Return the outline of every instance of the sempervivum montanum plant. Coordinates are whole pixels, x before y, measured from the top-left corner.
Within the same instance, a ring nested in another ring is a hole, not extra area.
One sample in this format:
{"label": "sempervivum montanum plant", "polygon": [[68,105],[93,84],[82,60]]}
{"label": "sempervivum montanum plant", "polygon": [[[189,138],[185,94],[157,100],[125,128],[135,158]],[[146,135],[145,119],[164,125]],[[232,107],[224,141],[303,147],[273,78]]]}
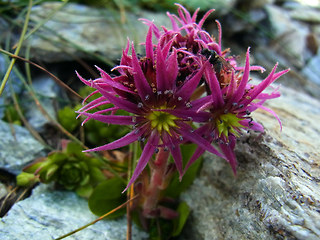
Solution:
{"label": "sempervivum montanum plant", "polygon": [[[250,129],[263,131],[263,126],[251,120],[250,113],[258,108],[267,109],[261,105],[268,99],[279,97],[279,93],[275,91],[270,94],[262,93],[265,88],[288,70],[275,73],[276,66],[268,77],[256,86],[249,83],[249,74],[251,70],[264,70],[258,66],[249,66],[249,49],[247,53],[245,67],[238,67],[234,58],[225,56],[229,52],[221,50],[221,25],[217,22],[219,31],[218,42],[201,28],[205,20],[213,10],[207,12],[197,24],[196,19],[198,10],[192,15],[179,4],[178,16],[167,14],[172,22],[172,31],[163,27],[161,31],[150,21],[144,20],[149,26],[145,44],[145,56],[138,57],[132,43],[130,56],[129,54],[130,42],[123,52],[120,65],[114,68],[120,74],[112,77],[101,69],[97,67],[101,74],[100,78],[93,80],[86,80],[77,75],[85,84],[96,89],[94,93],[99,93],[103,95],[84,106],[78,113],[87,117],[86,121],[93,119],[109,124],[132,125],[132,131],[123,137],[111,143],[89,150],[94,151],[109,150],[125,146],[139,140],[143,149],[139,160],[126,189],[136,180],[149,162],[151,175],[147,190],[150,201],[145,200],[143,204],[143,212],[146,217],[156,216],[155,211],[163,217],[169,217],[175,215],[157,207],[159,191],[164,187],[169,170],[168,158],[171,152],[176,167],[181,177],[189,166],[206,150],[227,160],[235,173],[236,161],[234,153],[235,139],[239,136],[241,129]],[[180,145],[191,142],[199,146],[183,169]],[[128,111],[132,116],[114,115],[119,109]],[[211,142],[217,142],[220,152],[213,146]],[[158,43],[153,44],[152,39],[153,34]],[[88,112],[97,108],[102,109],[92,113]]]}
{"label": "sempervivum montanum plant", "polygon": [[83,197],[89,197],[97,184],[106,179],[101,169],[102,166],[100,161],[82,152],[82,147],[74,142],[68,142],[64,141],[62,151],[51,152],[46,158],[42,158],[28,166],[24,168],[23,172],[17,176],[17,184],[21,186],[28,186],[38,182],[47,183],[54,182],[65,189],[74,191],[79,195]]}

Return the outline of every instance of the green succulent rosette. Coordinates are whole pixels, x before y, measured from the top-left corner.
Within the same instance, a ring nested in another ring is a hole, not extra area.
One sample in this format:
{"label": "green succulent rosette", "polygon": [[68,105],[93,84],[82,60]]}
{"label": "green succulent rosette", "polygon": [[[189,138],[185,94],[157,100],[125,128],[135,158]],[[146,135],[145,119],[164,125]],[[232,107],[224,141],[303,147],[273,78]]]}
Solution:
{"label": "green succulent rosette", "polygon": [[53,152],[46,157],[37,162],[25,168],[23,172],[17,176],[17,184],[21,186],[26,186],[36,182],[37,181],[44,183],[54,182],[59,185],[68,190],[72,190],[82,197],[89,197],[93,191],[94,188],[97,184],[106,179],[102,171],[102,164],[99,160],[88,155],[82,152],[83,148],[76,143],[70,142],[64,151],[60,152]]}

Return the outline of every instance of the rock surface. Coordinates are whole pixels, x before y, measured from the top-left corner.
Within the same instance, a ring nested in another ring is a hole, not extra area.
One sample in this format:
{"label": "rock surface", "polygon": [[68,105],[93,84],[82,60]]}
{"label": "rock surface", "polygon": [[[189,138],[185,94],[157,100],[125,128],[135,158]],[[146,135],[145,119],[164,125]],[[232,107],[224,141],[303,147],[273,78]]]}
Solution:
{"label": "rock surface", "polygon": [[[3,240],[23,239],[42,240],[49,240],[57,238],[63,235],[87,224],[98,217],[93,215],[88,208],[88,204],[86,200],[77,196],[74,192],[53,191],[48,185],[39,185],[33,192],[32,196],[15,204],[8,214],[0,220],[0,238]],[[124,216],[123,218],[116,220],[100,221],[85,229],[68,237],[67,239],[74,239],[117,240],[126,239],[126,220]],[[138,240],[147,239],[147,234],[140,231],[134,226],[132,232],[132,240]]]}
{"label": "rock surface", "polygon": [[[33,79],[32,83],[32,87],[35,93],[39,99],[43,108],[48,114],[52,119],[56,119],[56,111],[55,107],[59,106],[59,97],[62,99],[67,99],[66,96],[62,97],[63,93],[62,89],[57,84],[54,80],[46,76],[40,76]],[[23,96],[24,102],[22,103],[25,110],[25,116],[30,124],[35,130],[39,132],[43,132],[46,124],[50,123],[49,119],[43,114],[38,106],[30,95],[30,93],[26,91]]]}
{"label": "rock surface", "polygon": [[225,161],[211,155],[206,155],[204,165],[199,177],[188,191],[184,193],[182,199],[190,205],[193,212],[180,239],[204,239],[208,240],[223,239],[294,239],[313,240],[320,239],[320,142],[319,138],[320,128],[320,102],[305,95],[283,87],[281,88],[282,96],[269,102],[268,106],[276,112],[282,120],[283,128],[281,133],[277,122],[272,116],[260,110],[256,112],[253,117],[264,124],[266,133],[262,135],[254,133],[244,135],[237,144],[236,152],[239,163],[237,177],[233,176],[230,166]]}
{"label": "rock surface", "polygon": [[[28,42],[31,46],[32,57],[48,62],[55,62],[69,60],[73,60],[76,58],[87,58],[96,59],[98,55],[108,61],[119,59],[123,49],[126,46],[128,38],[135,43],[138,49],[138,43],[144,42],[148,27],[137,18],[155,19],[155,23],[159,25],[172,25],[165,13],[153,13],[144,11],[138,16],[127,12],[124,24],[121,21],[119,12],[113,11],[106,9],[99,9],[73,3],[69,3],[55,14],[53,18],[44,24],[39,31],[30,37]],[[59,7],[61,3],[45,3],[33,8],[31,16],[32,21],[42,21],[47,17],[50,12]]]}
{"label": "rock surface", "polygon": [[0,168],[3,168],[12,173],[16,174],[20,173],[23,167],[27,164],[39,157],[42,156],[44,148],[30,133],[28,130],[20,126],[12,124],[12,125],[9,124],[0,120]]}

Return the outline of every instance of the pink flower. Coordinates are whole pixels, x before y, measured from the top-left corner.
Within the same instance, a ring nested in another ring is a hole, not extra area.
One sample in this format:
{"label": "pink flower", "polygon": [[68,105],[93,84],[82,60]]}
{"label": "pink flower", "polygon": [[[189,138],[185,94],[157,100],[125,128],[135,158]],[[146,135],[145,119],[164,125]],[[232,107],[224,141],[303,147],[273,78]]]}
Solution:
{"label": "pink flower", "polygon": [[[210,117],[210,112],[197,112],[193,105],[197,106],[202,103],[202,99],[191,100],[192,95],[196,89],[209,63],[205,64],[193,71],[188,72],[183,78],[178,81],[181,70],[178,63],[178,51],[172,46],[173,40],[161,48],[160,43],[154,48],[152,42],[152,32],[150,27],[145,44],[146,56],[139,59],[136,54],[133,43],[131,47],[132,53],[129,57],[129,42],[123,53],[121,64],[113,69],[118,71],[120,75],[112,77],[100,68],[101,77],[94,80],[85,80],[79,74],[78,76],[85,84],[97,89],[94,93],[102,93],[101,97],[89,103],[79,110],[79,114],[88,117],[84,122],[93,119],[109,124],[132,125],[132,131],[118,140],[88,151],[100,151],[113,149],[125,146],[135,141],[139,141],[143,147],[142,154],[127,188],[135,181],[153,155],[161,147],[171,152],[177,168],[181,176],[183,171],[181,151],[179,145],[187,141],[195,143],[203,149],[221,157],[225,157],[190,126],[189,122],[206,122]],[[129,112],[132,116],[113,115],[119,109]],[[100,107],[106,108],[91,114],[87,111]]]}
{"label": "pink flower", "polygon": [[[262,106],[266,100],[279,97],[280,93],[276,90],[269,94],[262,92],[272,83],[281,76],[289,71],[289,69],[281,71],[276,73],[277,63],[269,75],[258,85],[249,84],[249,75],[251,70],[259,70],[264,71],[263,67],[255,66],[250,66],[249,59],[249,47],[246,56],[245,68],[235,66],[231,68],[224,68],[224,66],[220,66],[220,71],[216,71],[213,63],[210,67],[207,65],[204,71],[205,78],[208,86],[208,96],[210,96],[210,100],[202,105],[198,110],[198,112],[206,111],[210,112],[211,116],[206,124],[197,129],[197,133],[210,141],[216,142],[230,164],[235,175],[236,173],[236,159],[234,151],[236,142],[236,138],[240,136],[242,130],[253,130],[263,132],[264,130],[262,125],[254,121],[250,114],[254,111],[259,108],[263,109],[275,116],[282,128],[281,122],[277,115],[272,110]],[[186,165],[185,171],[205,150],[199,146],[195,153]]]}
{"label": "pink flower", "polygon": [[[202,28],[203,23],[213,10],[208,11],[200,21],[196,23],[197,11],[192,15],[182,6],[178,4],[178,16],[167,13],[172,23],[172,30],[162,27],[162,31],[150,21],[142,19],[150,27],[145,42],[145,56],[138,57],[132,43],[131,48],[131,54],[129,56],[130,42],[123,52],[120,65],[114,68],[119,74],[115,76],[111,76],[98,67],[101,77],[94,80],[86,80],[77,75],[85,84],[96,89],[95,94],[99,92],[103,95],[84,106],[78,113],[87,117],[86,121],[93,119],[109,124],[132,125],[132,131],[118,140],[90,150],[95,151],[109,150],[125,146],[136,141],[140,142],[143,150],[135,170],[127,188],[135,181],[160,147],[170,152],[181,177],[191,164],[206,150],[228,160],[235,174],[236,170],[236,158],[234,152],[236,141],[242,130],[252,129],[258,131],[263,131],[263,126],[252,119],[249,114],[259,108],[264,109],[273,114],[281,122],[273,111],[263,106],[264,101],[281,96],[276,90],[269,94],[263,92],[270,84],[290,70],[281,71],[276,73],[277,64],[267,78],[257,85],[249,84],[249,77],[250,71],[258,70],[265,71],[261,66],[249,66],[249,48],[247,52],[245,67],[238,67],[234,57],[226,57],[229,50],[221,51],[221,24],[216,20],[219,32],[218,41]],[[179,145],[189,142],[199,145],[183,171],[182,156]],[[119,110],[126,110],[131,116],[114,115]],[[220,148],[219,152],[211,143],[216,142]],[[98,108],[105,108],[92,113],[87,111]],[[199,128],[190,127],[193,122],[198,123]],[[153,34],[157,41],[156,45],[152,43]]]}

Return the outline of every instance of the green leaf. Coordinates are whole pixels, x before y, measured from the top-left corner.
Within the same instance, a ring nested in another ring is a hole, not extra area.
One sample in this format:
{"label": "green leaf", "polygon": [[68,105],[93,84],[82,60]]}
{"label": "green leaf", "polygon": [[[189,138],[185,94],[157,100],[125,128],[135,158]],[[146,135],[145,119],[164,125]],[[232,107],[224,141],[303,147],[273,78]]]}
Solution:
{"label": "green leaf", "polygon": [[17,184],[17,185],[22,186],[29,186],[38,181],[38,180],[35,176],[34,174],[23,172],[22,171],[19,175],[18,174],[16,178]]}
{"label": "green leaf", "polygon": [[105,180],[106,178],[105,176],[99,168],[95,167],[91,167],[90,170],[90,172],[91,180],[95,183],[101,182]]}
{"label": "green leaf", "polygon": [[44,181],[50,181],[55,173],[59,168],[59,166],[55,164],[54,164],[50,165],[50,166],[46,172]]}
{"label": "green leaf", "polygon": [[[113,178],[104,181],[97,186],[94,190],[90,197],[88,202],[90,210],[96,215],[101,216],[112,210],[120,205],[126,201],[126,195],[121,193],[125,187],[124,183],[118,178]],[[125,207],[124,209],[121,209],[110,215],[106,218],[115,218],[123,215],[126,211]]]}
{"label": "green leaf", "polygon": [[93,191],[93,189],[92,185],[88,184],[87,185],[79,187],[76,189],[76,193],[80,196],[85,198],[89,198]]}
{"label": "green leaf", "polygon": [[[181,182],[179,181],[179,177],[178,173],[175,174],[165,193],[166,196],[174,198],[178,198],[180,194],[184,191],[192,184],[198,173],[201,167],[202,163],[202,157],[201,157],[195,161],[189,168],[187,172],[184,175]],[[181,150],[183,158],[184,163],[186,163],[190,158],[194,152],[197,147],[197,145],[193,144],[186,144],[181,146]]]}
{"label": "green leaf", "polygon": [[58,111],[58,120],[62,126],[68,130],[70,132],[74,131],[79,125],[80,127],[80,121],[79,121],[76,119],[77,115],[75,112],[75,110],[69,106],[67,106],[62,109]]}
{"label": "green leaf", "polygon": [[174,229],[172,236],[176,236],[180,235],[181,232],[185,224],[190,213],[190,209],[186,202],[181,202],[178,207],[177,212],[179,213],[179,217],[175,219],[173,219]]}
{"label": "green leaf", "polygon": [[59,164],[63,163],[67,158],[68,160],[68,155],[64,153],[60,152],[54,152],[50,154],[49,155],[45,161],[44,160],[44,165],[49,165],[54,163],[55,164]]}
{"label": "green leaf", "polygon": [[78,144],[74,142],[69,142],[66,149],[66,153],[69,155],[76,155],[81,154],[79,155],[84,155],[84,153],[82,151],[84,150],[83,147]]}
{"label": "green leaf", "polygon": [[37,170],[43,166],[43,162],[44,161],[46,160],[44,158],[43,160],[43,161],[38,162],[35,163],[25,167],[24,169],[23,167],[23,171],[28,173],[32,173],[32,174],[36,172]]}

